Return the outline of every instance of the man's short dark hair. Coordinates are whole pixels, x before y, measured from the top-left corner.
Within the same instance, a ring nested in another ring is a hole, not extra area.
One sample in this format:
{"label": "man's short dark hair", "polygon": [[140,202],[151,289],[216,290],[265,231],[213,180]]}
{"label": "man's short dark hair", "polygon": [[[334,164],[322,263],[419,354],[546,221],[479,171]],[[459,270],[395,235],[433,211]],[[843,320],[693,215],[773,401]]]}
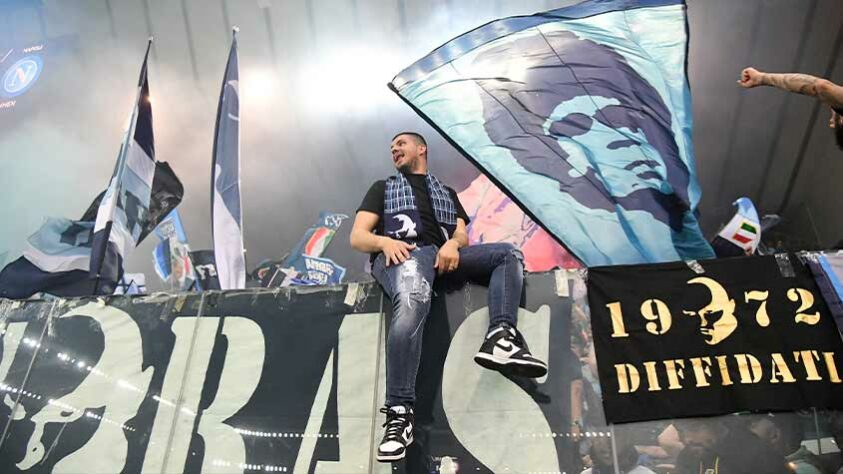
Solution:
{"label": "man's short dark hair", "polygon": [[796,413],[779,413],[767,415],[756,415],[750,418],[747,426],[752,429],[755,424],[765,419],[778,428],[783,438],[784,448],[788,449],[797,450],[805,436],[804,424],[800,415]]}
{"label": "man's short dark hair", "polygon": [[402,135],[407,135],[413,137],[417,143],[422,145],[427,146],[426,140],[425,139],[421,134],[414,132],[410,132],[404,131],[406,132],[401,132],[397,134],[393,137],[391,141],[393,141],[398,137]]}

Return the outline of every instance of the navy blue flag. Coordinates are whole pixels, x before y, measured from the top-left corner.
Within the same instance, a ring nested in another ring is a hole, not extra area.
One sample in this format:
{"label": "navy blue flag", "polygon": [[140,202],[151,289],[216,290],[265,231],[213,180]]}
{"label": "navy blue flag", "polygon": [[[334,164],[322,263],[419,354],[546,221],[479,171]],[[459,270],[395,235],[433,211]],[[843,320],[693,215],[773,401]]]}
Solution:
{"label": "navy blue flag", "polygon": [[169,281],[172,271],[172,266],[170,246],[170,238],[166,238],[160,241],[153,251],[153,260],[154,268],[159,277],[164,281]]}
{"label": "navy blue flag", "polygon": [[120,279],[124,257],[138,244],[150,218],[149,213],[152,186],[156,169],[154,149],[152,114],[147,73],[148,55],[153,41],[149,40],[138,83],[138,94],[110,184],[97,212],[91,256],[90,277],[99,280],[116,281]]}
{"label": "navy blue flag", "polygon": [[229,55],[220,95],[216,124],[213,154],[211,192],[212,232],[218,277],[222,289],[238,289],[245,288],[246,275],[242,228],[242,220],[240,186],[239,103],[239,80],[236,30]]}
{"label": "navy blue flag", "polygon": [[696,175],[691,137],[691,102],[686,73],[687,39],[686,7],[683,0],[589,0],[576,5],[538,14],[497,20],[455,38],[398,74],[389,85],[398,95],[508,194],[524,211],[588,266],[711,258],[715,255],[701,232],[695,214],[701,194]]}
{"label": "navy blue flag", "polygon": [[5,266],[0,273],[0,297],[15,299],[26,298],[38,292],[45,292],[60,296],[78,296],[98,294],[107,294],[113,291],[116,280],[101,280],[95,289],[95,281],[88,278],[88,270],[90,265],[91,243],[94,223],[60,218],[48,218],[38,231],[28,238],[27,246],[23,256]]}
{"label": "navy blue flag", "polygon": [[56,273],[43,271],[23,256],[5,266],[0,272],[0,298],[17,299],[25,299],[38,292],[48,293],[57,296],[65,297],[88,296],[96,294],[110,294],[115,287],[113,283],[97,282],[88,278],[88,270],[74,270]]}

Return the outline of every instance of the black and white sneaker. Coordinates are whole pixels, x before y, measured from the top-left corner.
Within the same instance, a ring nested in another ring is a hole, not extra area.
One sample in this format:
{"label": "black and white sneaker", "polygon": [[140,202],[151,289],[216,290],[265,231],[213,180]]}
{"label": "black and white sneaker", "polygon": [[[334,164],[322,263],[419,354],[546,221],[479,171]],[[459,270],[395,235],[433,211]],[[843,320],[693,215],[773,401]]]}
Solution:
{"label": "black and white sneaker", "polygon": [[414,413],[412,408],[405,405],[398,405],[396,406],[382,408],[380,412],[386,414],[386,422],[381,426],[386,427],[384,436],[378,448],[377,459],[380,462],[391,462],[400,460],[404,458],[406,454],[406,447],[413,443]]}
{"label": "black and white sneaker", "polygon": [[503,324],[490,330],[474,359],[477,363],[485,368],[498,371],[508,375],[514,375],[535,378],[544,376],[547,372],[547,364],[532,356],[523,337],[516,328]]}

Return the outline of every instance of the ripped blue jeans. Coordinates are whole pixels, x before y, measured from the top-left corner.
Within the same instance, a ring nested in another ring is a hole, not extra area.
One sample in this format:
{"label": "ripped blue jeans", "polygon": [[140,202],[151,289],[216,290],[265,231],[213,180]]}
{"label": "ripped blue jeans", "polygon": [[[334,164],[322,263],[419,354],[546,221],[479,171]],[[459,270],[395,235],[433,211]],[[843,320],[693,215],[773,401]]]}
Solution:
{"label": "ripped blue jeans", "polygon": [[[379,254],[373,263],[371,272],[393,303],[393,317],[388,332],[386,344],[386,404],[390,406],[404,403],[412,405],[415,400],[415,383],[421,356],[423,328],[431,306],[432,286],[437,276],[434,265],[438,251],[437,246],[422,246],[412,251],[409,259],[399,265],[385,266],[385,255]],[[515,327],[523,284],[523,258],[521,252],[509,243],[494,243],[474,245],[460,249],[459,265],[455,271],[438,277],[463,281],[470,281],[489,285],[488,300],[491,328],[505,322]]]}

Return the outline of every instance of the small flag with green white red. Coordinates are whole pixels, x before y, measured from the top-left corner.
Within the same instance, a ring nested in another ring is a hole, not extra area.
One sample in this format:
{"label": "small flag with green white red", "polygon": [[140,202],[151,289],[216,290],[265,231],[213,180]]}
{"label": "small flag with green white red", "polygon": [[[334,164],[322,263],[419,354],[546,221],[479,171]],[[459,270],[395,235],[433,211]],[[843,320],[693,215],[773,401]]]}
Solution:
{"label": "small flag with green white red", "polygon": [[735,256],[744,254],[749,255],[753,254],[760,243],[761,231],[760,221],[756,210],[751,200],[745,196],[732,203],[738,207],[736,214],[719,233],[712,243],[716,253],[719,257]]}
{"label": "small flag with green white red", "polygon": [[745,220],[743,220],[730,240],[736,241],[743,245],[751,245],[755,242],[757,237],[759,237],[759,230],[758,226]]}

